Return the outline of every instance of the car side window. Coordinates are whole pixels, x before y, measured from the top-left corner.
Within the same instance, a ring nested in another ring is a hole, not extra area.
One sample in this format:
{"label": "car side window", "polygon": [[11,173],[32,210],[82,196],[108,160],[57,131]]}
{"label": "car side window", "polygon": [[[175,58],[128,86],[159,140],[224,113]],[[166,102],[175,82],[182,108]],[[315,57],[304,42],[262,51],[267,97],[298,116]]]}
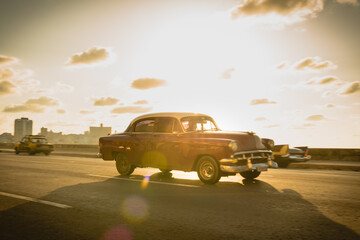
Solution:
{"label": "car side window", "polygon": [[155,132],[162,133],[172,133],[173,131],[173,126],[174,120],[173,118],[163,117],[162,118],[158,118],[156,122]]}
{"label": "car side window", "polygon": [[147,120],[142,120],[136,123],[134,130],[134,132],[153,132],[155,123],[155,120],[153,119],[145,119]]}

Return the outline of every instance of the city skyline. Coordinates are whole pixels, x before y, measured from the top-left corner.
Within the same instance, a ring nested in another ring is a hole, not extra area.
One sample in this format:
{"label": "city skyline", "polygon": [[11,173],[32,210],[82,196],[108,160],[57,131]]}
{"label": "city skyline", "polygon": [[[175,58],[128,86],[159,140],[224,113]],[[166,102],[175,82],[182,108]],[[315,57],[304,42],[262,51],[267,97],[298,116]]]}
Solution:
{"label": "city skyline", "polygon": [[13,128],[13,120],[26,116],[34,121],[33,129],[44,127],[66,134],[86,132],[86,126],[97,126],[102,123],[118,132],[124,131],[132,119],[142,114],[153,112],[199,112],[212,116],[222,130],[253,131],[260,136],[274,139],[276,143],[285,143],[315,147],[360,147],[360,50],[357,45],[360,40],[360,3],[355,0],[318,0],[296,1],[284,0],[285,5],[273,0],[215,1],[109,1],[27,1],[15,0],[0,2],[0,76],[0,132],[10,132]]}

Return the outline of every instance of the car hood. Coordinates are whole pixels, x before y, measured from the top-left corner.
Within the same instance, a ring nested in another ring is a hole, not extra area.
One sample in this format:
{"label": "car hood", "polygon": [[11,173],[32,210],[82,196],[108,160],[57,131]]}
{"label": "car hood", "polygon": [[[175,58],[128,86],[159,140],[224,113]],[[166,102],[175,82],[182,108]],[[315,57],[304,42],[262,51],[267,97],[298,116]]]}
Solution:
{"label": "car hood", "polygon": [[214,138],[223,139],[234,140],[238,142],[239,146],[238,150],[237,151],[260,150],[264,150],[268,149],[262,144],[260,137],[255,134],[251,132],[231,131],[207,131],[205,132],[195,132],[187,133],[187,136],[188,135],[199,138]]}

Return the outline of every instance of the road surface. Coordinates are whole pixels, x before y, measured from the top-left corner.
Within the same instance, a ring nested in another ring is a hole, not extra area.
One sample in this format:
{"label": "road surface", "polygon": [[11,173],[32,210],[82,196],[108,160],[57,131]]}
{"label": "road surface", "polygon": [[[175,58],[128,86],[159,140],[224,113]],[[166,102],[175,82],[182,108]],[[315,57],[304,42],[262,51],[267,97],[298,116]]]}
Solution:
{"label": "road surface", "polygon": [[156,169],[136,169],[129,178],[120,177],[116,171],[114,163],[96,159],[73,157],[35,155],[0,153],[0,239],[192,239],[352,239],[360,239],[360,172],[317,170],[271,169],[267,172],[262,173],[256,181],[243,181],[240,176],[225,177],[216,185],[205,185],[198,180],[196,173],[188,173],[173,171],[173,177],[164,176]]}

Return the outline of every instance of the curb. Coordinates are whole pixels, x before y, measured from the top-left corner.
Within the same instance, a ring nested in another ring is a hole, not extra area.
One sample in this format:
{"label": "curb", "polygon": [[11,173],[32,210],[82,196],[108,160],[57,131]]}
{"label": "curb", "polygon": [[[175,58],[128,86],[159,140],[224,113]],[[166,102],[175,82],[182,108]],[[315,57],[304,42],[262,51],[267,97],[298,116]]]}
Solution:
{"label": "curb", "polygon": [[287,168],[292,169],[311,169],[330,170],[336,170],[355,171],[360,171],[360,164],[358,165],[354,165],[343,163],[344,164],[338,163],[340,164],[324,163],[314,163],[308,162],[306,163],[290,163],[287,167]]}
{"label": "curb", "polygon": [[[354,164],[343,162],[345,163],[339,162],[335,163],[323,162],[324,163],[317,161],[313,162],[309,161],[310,162],[296,163],[291,163],[285,168],[292,169],[311,169],[330,170],[334,170],[355,171],[360,171],[360,164]],[[60,156],[74,157],[95,158],[99,159],[98,158],[95,153],[71,152],[67,152],[55,151],[51,153],[51,155]],[[14,150],[10,149],[0,149],[0,152],[9,153],[14,153]]]}
{"label": "curb", "polygon": [[[64,152],[55,151],[51,152],[51,155],[59,156],[76,157],[94,158],[99,158],[96,155],[96,153],[90,154],[92,153],[84,153],[78,152],[80,153],[72,152]],[[14,153],[14,150],[8,149],[1,149],[0,152],[9,153]]]}

